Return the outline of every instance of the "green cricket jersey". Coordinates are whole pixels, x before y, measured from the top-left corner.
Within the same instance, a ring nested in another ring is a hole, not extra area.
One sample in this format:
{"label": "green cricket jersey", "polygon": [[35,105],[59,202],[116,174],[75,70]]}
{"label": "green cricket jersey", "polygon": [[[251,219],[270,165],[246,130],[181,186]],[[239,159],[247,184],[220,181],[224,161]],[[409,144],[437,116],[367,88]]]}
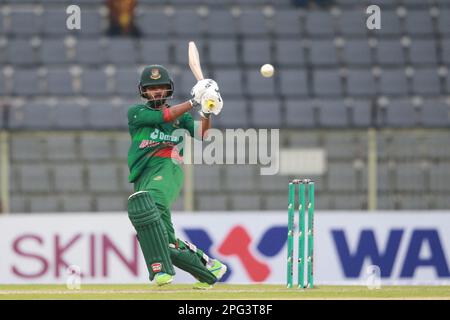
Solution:
{"label": "green cricket jersey", "polygon": [[161,109],[152,109],[144,104],[135,104],[130,107],[128,111],[128,125],[132,141],[128,153],[128,165],[130,170],[129,181],[131,183],[136,181],[145,168],[151,165],[151,159],[154,157],[168,157],[182,159],[182,150],[178,153],[174,148],[183,141],[183,136],[173,132],[177,129],[186,129],[192,137],[198,125],[190,113],[186,112],[183,115],[172,121],[169,114],[168,109],[170,106],[166,105]]}

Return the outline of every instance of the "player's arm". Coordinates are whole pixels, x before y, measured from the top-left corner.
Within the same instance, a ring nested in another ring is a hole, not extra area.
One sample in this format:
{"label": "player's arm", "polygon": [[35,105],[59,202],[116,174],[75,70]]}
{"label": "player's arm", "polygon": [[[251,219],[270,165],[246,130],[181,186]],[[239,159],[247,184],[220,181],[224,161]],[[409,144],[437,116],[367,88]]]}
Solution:
{"label": "player's arm", "polygon": [[161,110],[152,110],[146,107],[142,107],[135,109],[131,109],[128,115],[129,124],[137,126],[150,126],[160,124],[166,122],[170,122],[176,119],[192,108],[192,104],[189,100],[180,104],[173,106],[169,108],[165,108]]}
{"label": "player's arm", "polygon": [[211,128],[211,113],[207,114],[202,114],[204,113],[200,112],[201,116],[200,125],[200,136],[202,139],[206,137],[207,135],[207,130]]}

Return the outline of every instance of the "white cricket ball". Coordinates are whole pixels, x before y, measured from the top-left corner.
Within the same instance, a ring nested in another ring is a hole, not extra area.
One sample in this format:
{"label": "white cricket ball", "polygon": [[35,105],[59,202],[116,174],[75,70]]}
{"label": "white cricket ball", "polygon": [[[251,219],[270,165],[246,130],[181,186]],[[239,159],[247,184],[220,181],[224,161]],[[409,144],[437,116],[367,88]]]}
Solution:
{"label": "white cricket ball", "polygon": [[274,73],[274,67],[270,64],[265,64],[261,67],[260,71],[262,76],[265,77],[272,77]]}

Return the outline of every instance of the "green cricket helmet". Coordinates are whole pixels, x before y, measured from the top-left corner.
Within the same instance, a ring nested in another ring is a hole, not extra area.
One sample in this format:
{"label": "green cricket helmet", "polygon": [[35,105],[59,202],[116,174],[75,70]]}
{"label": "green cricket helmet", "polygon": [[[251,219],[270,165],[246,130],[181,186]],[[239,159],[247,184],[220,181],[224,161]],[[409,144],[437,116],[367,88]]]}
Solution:
{"label": "green cricket helmet", "polygon": [[[141,96],[149,101],[151,107],[158,107],[164,104],[167,98],[172,98],[174,87],[173,81],[170,76],[166,68],[160,65],[150,65],[145,67],[141,74],[139,85],[139,92]],[[171,88],[167,92],[165,97],[162,99],[153,100],[148,98],[144,92],[144,88],[150,86],[155,86],[157,85],[167,85]]]}

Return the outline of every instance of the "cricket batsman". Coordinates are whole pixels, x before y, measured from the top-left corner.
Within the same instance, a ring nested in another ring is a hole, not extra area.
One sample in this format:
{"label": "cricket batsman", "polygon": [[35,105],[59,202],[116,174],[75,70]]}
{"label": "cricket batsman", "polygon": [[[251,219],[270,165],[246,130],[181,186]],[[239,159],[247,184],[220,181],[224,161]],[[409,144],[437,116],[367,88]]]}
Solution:
{"label": "cricket batsman", "polygon": [[[211,114],[220,114],[223,104],[217,83],[211,79],[200,80],[191,90],[191,100],[170,107],[166,102],[174,94],[174,84],[167,70],[162,65],[149,65],[142,71],[139,86],[139,93],[147,102],[133,105],[128,109],[128,124],[132,142],[128,152],[129,182],[134,184],[134,192],[128,199],[128,216],[137,233],[138,240],[148,269],[150,282],[154,280],[160,286],[172,283],[175,274],[174,266],[188,272],[199,281],[193,285],[195,289],[208,289],[224,275],[227,269],[226,265],[215,259],[209,257],[194,245],[176,237],[171,218],[171,207],[180,193],[184,178],[182,167],[182,155],[177,148],[183,137],[173,133],[178,129],[185,129],[192,137],[203,139],[206,132],[211,126]],[[202,121],[195,121],[189,112],[192,109],[198,110]]]}

